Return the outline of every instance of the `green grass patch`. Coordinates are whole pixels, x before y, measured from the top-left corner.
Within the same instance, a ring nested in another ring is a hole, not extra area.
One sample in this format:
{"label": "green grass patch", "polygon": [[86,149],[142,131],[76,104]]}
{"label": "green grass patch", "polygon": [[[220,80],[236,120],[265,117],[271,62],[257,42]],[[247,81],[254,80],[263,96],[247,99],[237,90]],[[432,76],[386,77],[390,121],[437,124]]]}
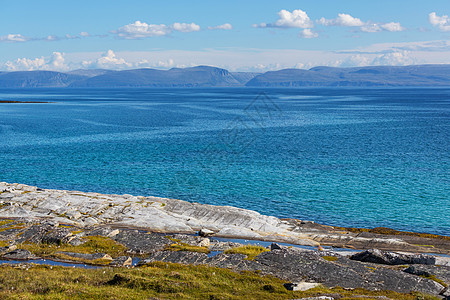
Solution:
{"label": "green grass patch", "polygon": [[87,236],[81,238],[86,241],[84,244],[77,246],[73,246],[69,244],[58,245],[50,244],[40,244],[28,243],[26,242],[18,245],[18,248],[24,249],[28,250],[34,254],[41,257],[54,257],[56,251],[70,252],[90,254],[97,253],[104,253],[109,255],[114,258],[121,256],[126,255],[127,248],[121,244],[109,238],[100,236]]}
{"label": "green grass patch", "polygon": [[18,229],[22,229],[26,228],[25,224],[23,223],[18,223],[13,225],[12,225],[8,227],[6,227],[0,228],[0,232],[3,232],[9,230]]}
{"label": "green grass patch", "polygon": [[0,221],[0,226],[3,226],[11,223],[15,221],[14,220],[8,219],[4,219]]}
{"label": "green grass patch", "polygon": [[261,246],[251,245],[247,245],[239,247],[238,247],[226,250],[224,253],[231,254],[243,254],[247,256],[246,260],[253,260],[261,253],[269,251],[267,248]]}
{"label": "green grass patch", "polygon": [[0,247],[4,247],[9,246],[9,241],[0,240]]}
{"label": "green grass patch", "polygon": [[338,257],[334,256],[322,256],[323,259],[331,262],[338,260]]}
{"label": "green grass patch", "polygon": [[369,291],[362,289],[349,290],[341,288],[330,289],[321,287],[302,292],[287,291],[282,285],[287,282],[271,276],[263,276],[254,272],[239,272],[202,265],[198,266],[189,266],[178,264],[155,262],[143,267],[130,269],[122,268],[80,269],[39,265],[31,265],[27,268],[17,268],[4,265],[0,266],[0,299],[132,299],[147,299],[153,297],[160,299],[267,299],[294,299],[319,296],[330,294],[340,294],[343,299],[349,299],[358,295],[377,297],[383,296],[392,299],[418,300],[416,299],[431,300],[436,298],[416,293],[403,294],[387,291]]}
{"label": "green grass patch", "polygon": [[206,253],[210,253],[210,250],[206,247],[194,246],[179,242],[181,243],[175,243],[167,246],[165,249],[171,251],[186,251],[195,252]]}

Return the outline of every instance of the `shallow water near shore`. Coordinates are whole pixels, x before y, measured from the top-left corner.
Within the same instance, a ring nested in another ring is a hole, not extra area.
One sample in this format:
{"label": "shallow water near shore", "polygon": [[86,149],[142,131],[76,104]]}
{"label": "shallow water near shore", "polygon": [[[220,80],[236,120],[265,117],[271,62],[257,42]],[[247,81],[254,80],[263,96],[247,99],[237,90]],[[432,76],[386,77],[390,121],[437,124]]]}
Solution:
{"label": "shallow water near shore", "polygon": [[315,89],[272,89],[216,88],[208,89],[73,89],[0,90],[0,101],[38,101],[54,103],[0,103],[0,181],[25,183],[45,188],[69,189],[107,193],[161,196],[217,205],[229,205],[255,210],[264,214],[308,220],[331,225],[359,227],[385,226],[397,229],[450,235],[450,89]]}

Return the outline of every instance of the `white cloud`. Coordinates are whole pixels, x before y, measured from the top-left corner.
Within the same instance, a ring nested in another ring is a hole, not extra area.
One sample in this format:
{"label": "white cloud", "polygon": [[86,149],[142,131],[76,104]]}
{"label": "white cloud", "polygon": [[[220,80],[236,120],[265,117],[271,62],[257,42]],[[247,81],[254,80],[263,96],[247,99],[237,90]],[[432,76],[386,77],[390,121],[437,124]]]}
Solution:
{"label": "white cloud", "polygon": [[340,13],[337,18],[333,19],[326,19],[322,17],[321,19],[317,21],[317,23],[322,25],[329,26],[346,26],[351,27],[355,26],[360,27],[358,26],[362,26],[366,23],[362,22],[359,18],[352,17],[352,16],[348,14]]}
{"label": "white cloud", "polygon": [[112,31],[112,33],[116,34],[118,37],[126,39],[137,39],[158,36],[164,36],[170,34],[174,31],[185,32],[192,32],[200,30],[200,26],[194,23],[179,23],[177,22],[171,25],[159,24],[149,24],[139,21],[137,21],[134,23],[123,26],[116,30]]}
{"label": "white cloud", "polygon": [[388,31],[392,32],[396,32],[405,30],[401,25],[399,22],[391,22],[389,23],[381,24],[380,27],[385,30]]}
{"label": "white cloud", "polygon": [[79,36],[80,35],[82,37],[88,37],[91,35],[87,32],[80,32]]}
{"label": "white cloud", "polygon": [[226,23],[221,25],[215,26],[209,26],[208,29],[211,30],[229,30],[233,29],[233,27],[230,23]]}
{"label": "white cloud", "polygon": [[364,22],[360,19],[347,14],[340,13],[337,18],[333,19],[328,19],[322,18],[316,21],[318,24],[326,26],[334,26],[355,27],[359,27],[361,31],[373,33],[374,32],[387,31],[394,32],[406,30],[397,22],[381,23],[368,22]]}
{"label": "white cloud", "polygon": [[375,33],[373,32],[378,32],[382,31],[382,29],[379,24],[375,23],[370,23],[372,24],[367,24],[361,27],[360,30],[364,32]]}
{"label": "white cloud", "polygon": [[439,16],[435,13],[437,12],[433,12],[429,14],[429,20],[430,24],[434,26],[439,28],[442,31],[447,32],[445,31],[450,31],[450,17],[447,15]]}
{"label": "white cloud", "polygon": [[346,58],[341,62],[340,62],[337,64],[341,67],[353,67],[357,66],[361,67],[362,66],[366,66],[370,65],[373,59],[372,59],[366,55],[356,54],[357,55],[353,55]]}
{"label": "white cloud", "polygon": [[181,32],[191,32],[198,31],[200,30],[200,26],[194,23],[174,23],[172,26],[173,30]]}
{"label": "white cloud", "polygon": [[318,37],[318,33],[314,32],[310,29],[305,29],[303,30],[297,35],[301,38],[316,38]]}
{"label": "white cloud", "polygon": [[85,68],[95,68],[114,69],[118,69],[131,68],[133,65],[122,58],[118,58],[115,53],[111,50],[108,50],[108,51],[95,61],[83,61],[83,64]]}
{"label": "white cloud", "polygon": [[149,37],[157,36],[161,36],[169,34],[172,30],[166,25],[162,24],[158,25],[154,24],[148,24],[144,22],[136,21],[135,23],[129,24],[121,27],[115,31],[112,31],[119,37],[127,39],[135,39]]}
{"label": "white cloud", "polygon": [[31,40],[31,39],[20,34],[7,34],[9,35],[1,36],[0,37],[0,42],[25,42]]}
{"label": "white cloud", "polygon": [[378,56],[372,61],[371,65],[392,65],[396,66],[407,65],[411,65],[415,63],[415,60],[411,57],[410,56],[408,51],[402,51],[400,52],[394,52],[385,54]]}
{"label": "white cloud", "polygon": [[59,52],[53,52],[51,56],[47,58],[43,57],[31,59],[25,58],[19,58],[13,61],[8,61],[2,65],[0,63],[0,68],[9,71],[23,71],[44,70],[48,70],[63,71],[68,69],[68,67],[65,63],[64,54]]}
{"label": "white cloud", "polygon": [[282,28],[313,28],[313,23],[305,11],[298,9],[291,12],[286,10],[282,10],[278,13],[279,19],[275,23],[265,24],[267,23],[262,23],[258,25],[254,25],[254,27],[267,28],[265,27]]}

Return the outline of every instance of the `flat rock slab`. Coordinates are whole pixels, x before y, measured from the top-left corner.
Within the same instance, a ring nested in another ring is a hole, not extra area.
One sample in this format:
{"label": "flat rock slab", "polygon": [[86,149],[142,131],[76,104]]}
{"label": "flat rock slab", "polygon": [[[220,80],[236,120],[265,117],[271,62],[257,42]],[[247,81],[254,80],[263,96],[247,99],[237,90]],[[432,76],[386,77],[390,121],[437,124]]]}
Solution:
{"label": "flat rock slab", "polygon": [[193,234],[199,231],[206,235],[214,235],[223,237],[252,239],[266,241],[284,242],[301,245],[317,246],[320,244],[363,249],[377,248],[387,250],[399,250],[415,252],[430,252],[450,254],[450,239],[439,240],[400,236],[387,236],[365,233],[355,233],[331,227],[304,221],[289,219],[280,219],[275,217],[262,215],[254,211],[228,206],[217,206],[195,203],[174,199],[125,195],[111,195],[73,191],[41,189],[36,187],[19,184],[0,183],[0,216],[33,219],[43,218],[83,227],[106,225],[138,228],[160,233],[189,233]]}
{"label": "flat rock slab", "polygon": [[1,255],[1,258],[9,260],[28,260],[37,259],[39,258],[30,252],[30,251],[22,249],[17,249],[12,251],[11,251]]}

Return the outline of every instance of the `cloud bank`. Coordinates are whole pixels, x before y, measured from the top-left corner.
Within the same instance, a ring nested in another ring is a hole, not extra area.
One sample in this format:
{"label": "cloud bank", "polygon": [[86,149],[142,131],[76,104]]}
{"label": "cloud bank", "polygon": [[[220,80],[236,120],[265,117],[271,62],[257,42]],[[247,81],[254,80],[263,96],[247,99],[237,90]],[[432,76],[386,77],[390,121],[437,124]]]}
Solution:
{"label": "cloud bank", "polygon": [[65,53],[55,52],[47,57],[29,58],[20,58],[2,63],[0,61],[0,70],[7,71],[36,70],[44,70],[65,71],[82,68],[87,69],[102,68],[106,69],[121,70],[135,68],[153,68],[166,69],[174,67],[187,67],[201,65],[210,65],[224,68],[233,71],[243,71],[262,72],[287,68],[304,68],[308,69],[315,66],[325,66],[346,67],[380,65],[404,65],[433,63],[435,64],[450,63],[450,41],[436,41],[384,44],[376,44],[355,50],[335,51],[323,51],[284,49],[227,49],[223,50],[211,49],[194,51],[178,50],[130,51],[115,52],[111,50],[101,53]]}

